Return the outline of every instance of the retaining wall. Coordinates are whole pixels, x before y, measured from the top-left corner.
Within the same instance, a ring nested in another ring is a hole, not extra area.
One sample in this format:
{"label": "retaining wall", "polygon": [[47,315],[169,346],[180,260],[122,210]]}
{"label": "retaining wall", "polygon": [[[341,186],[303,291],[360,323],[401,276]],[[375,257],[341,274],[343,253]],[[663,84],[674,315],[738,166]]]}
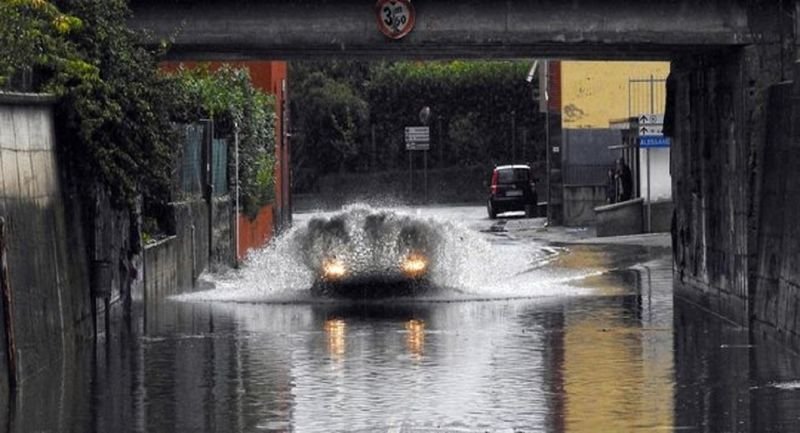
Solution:
{"label": "retaining wall", "polygon": [[[92,336],[88,267],[79,207],[74,199],[65,200],[58,160],[53,125],[53,113],[50,100],[42,96],[0,94],[0,213],[7,221],[7,258],[10,284],[12,292],[13,332],[16,342],[16,353],[19,379],[23,381],[74,349],[78,340]],[[1,386],[6,387],[6,374],[0,374]],[[0,364],[5,364],[5,356],[0,356]]]}

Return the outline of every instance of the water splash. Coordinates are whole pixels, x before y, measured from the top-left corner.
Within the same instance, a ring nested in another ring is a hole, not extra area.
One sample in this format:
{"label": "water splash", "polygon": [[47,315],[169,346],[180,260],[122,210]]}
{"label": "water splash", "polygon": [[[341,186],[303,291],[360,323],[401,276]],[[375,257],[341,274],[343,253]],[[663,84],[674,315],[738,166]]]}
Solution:
{"label": "water splash", "polygon": [[[279,236],[264,248],[251,252],[241,269],[221,275],[205,275],[205,279],[216,289],[177,296],[178,300],[289,303],[324,302],[311,296],[310,290],[318,274],[320,263],[334,251],[353,269],[363,273],[380,273],[398,263],[399,257],[414,248],[424,248],[430,260],[429,280],[438,290],[423,299],[443,301],[565,295],[582,290],[564,284],[585,275],[559,272],[543,267],[559,250],[531,242],[491,242],[488,237],[458,221],[416,214],[396,209],[380,209],[361,204],[348,205],[339,212],[314,214],[305,224],[300,224]],[[399,241],[411,237],[410,246]]]}

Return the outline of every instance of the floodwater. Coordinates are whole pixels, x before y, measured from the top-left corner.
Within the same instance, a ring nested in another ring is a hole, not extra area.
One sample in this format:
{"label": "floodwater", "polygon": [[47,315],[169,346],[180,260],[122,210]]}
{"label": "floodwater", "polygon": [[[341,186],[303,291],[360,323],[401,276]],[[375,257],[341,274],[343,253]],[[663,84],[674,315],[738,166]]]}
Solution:
{"label": "floodwater", "polygon": [[254,269],[285,260],[293,241],[251,257],[251,267],[237,273],[209,278],[218,288],[207,292],[148,302],[146,314],[135,314],[133,322],[114,324],[117,337],[97,349],[80,354],[26,382],[7,414],[7,431],[144,432],[580,432],[724,431],[783,432],[800,430],[800,358],[767,341],[754,341],[746,331],[673,298],[670,251],[661,247],[593,246],[549,247],[515,233],[490,231],[478,208],[432,210],[434,216],[468,221],[448,228],[467,246],[448,259],[449,266],[465,266],[469,277],[431,297],[375,302],[318,300],[290,287],[307,281],[307,273],[283,261],[283,271]]}

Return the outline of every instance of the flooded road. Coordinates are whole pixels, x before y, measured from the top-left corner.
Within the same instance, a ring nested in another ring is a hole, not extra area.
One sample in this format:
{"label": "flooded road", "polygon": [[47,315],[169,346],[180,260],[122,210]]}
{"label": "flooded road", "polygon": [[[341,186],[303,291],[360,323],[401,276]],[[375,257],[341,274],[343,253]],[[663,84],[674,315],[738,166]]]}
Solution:
{"label": "flooded road", "polygon": [[[753,340],[746,331],[673,298],[670,251],[662,247],[643,245],[593,245],[547,246],[532,235],[543,221],[515,219],[506,221],[507,230],[492,230],[482,208],[422,210],[422,214],[456,219],[490,249],[492,268],[479,268],[486,278],[465,289],[428,298],[365,302],[321,300],[268,288],[269,280],[254,270],[209,279],[220,283],[216,290],[172,299],[148,301],[146,314],[128,325],[120,324],[122,336],[96,352],[89,350],[22,385],[20,396],[6,414],[8,431],[147,432],[526,432],[731,431],[800,431],[800,359],[769,342]],[[277,258],[255,257],[253,264]],[[284,278],[306,278],[288,272]]]}

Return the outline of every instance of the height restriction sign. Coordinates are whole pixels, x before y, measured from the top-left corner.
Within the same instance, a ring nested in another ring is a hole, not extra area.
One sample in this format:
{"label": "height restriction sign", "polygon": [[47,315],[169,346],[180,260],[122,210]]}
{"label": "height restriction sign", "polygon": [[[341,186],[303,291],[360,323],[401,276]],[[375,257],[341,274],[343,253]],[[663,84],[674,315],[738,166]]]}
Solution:
{"label": "height restriction sign", "polygon": [[415,11],[409,0],[378,0],[375,6],[375,10],[378,26],[382,33],[392,39],[399,39],[405,36],[413,29],[415,22]]}

